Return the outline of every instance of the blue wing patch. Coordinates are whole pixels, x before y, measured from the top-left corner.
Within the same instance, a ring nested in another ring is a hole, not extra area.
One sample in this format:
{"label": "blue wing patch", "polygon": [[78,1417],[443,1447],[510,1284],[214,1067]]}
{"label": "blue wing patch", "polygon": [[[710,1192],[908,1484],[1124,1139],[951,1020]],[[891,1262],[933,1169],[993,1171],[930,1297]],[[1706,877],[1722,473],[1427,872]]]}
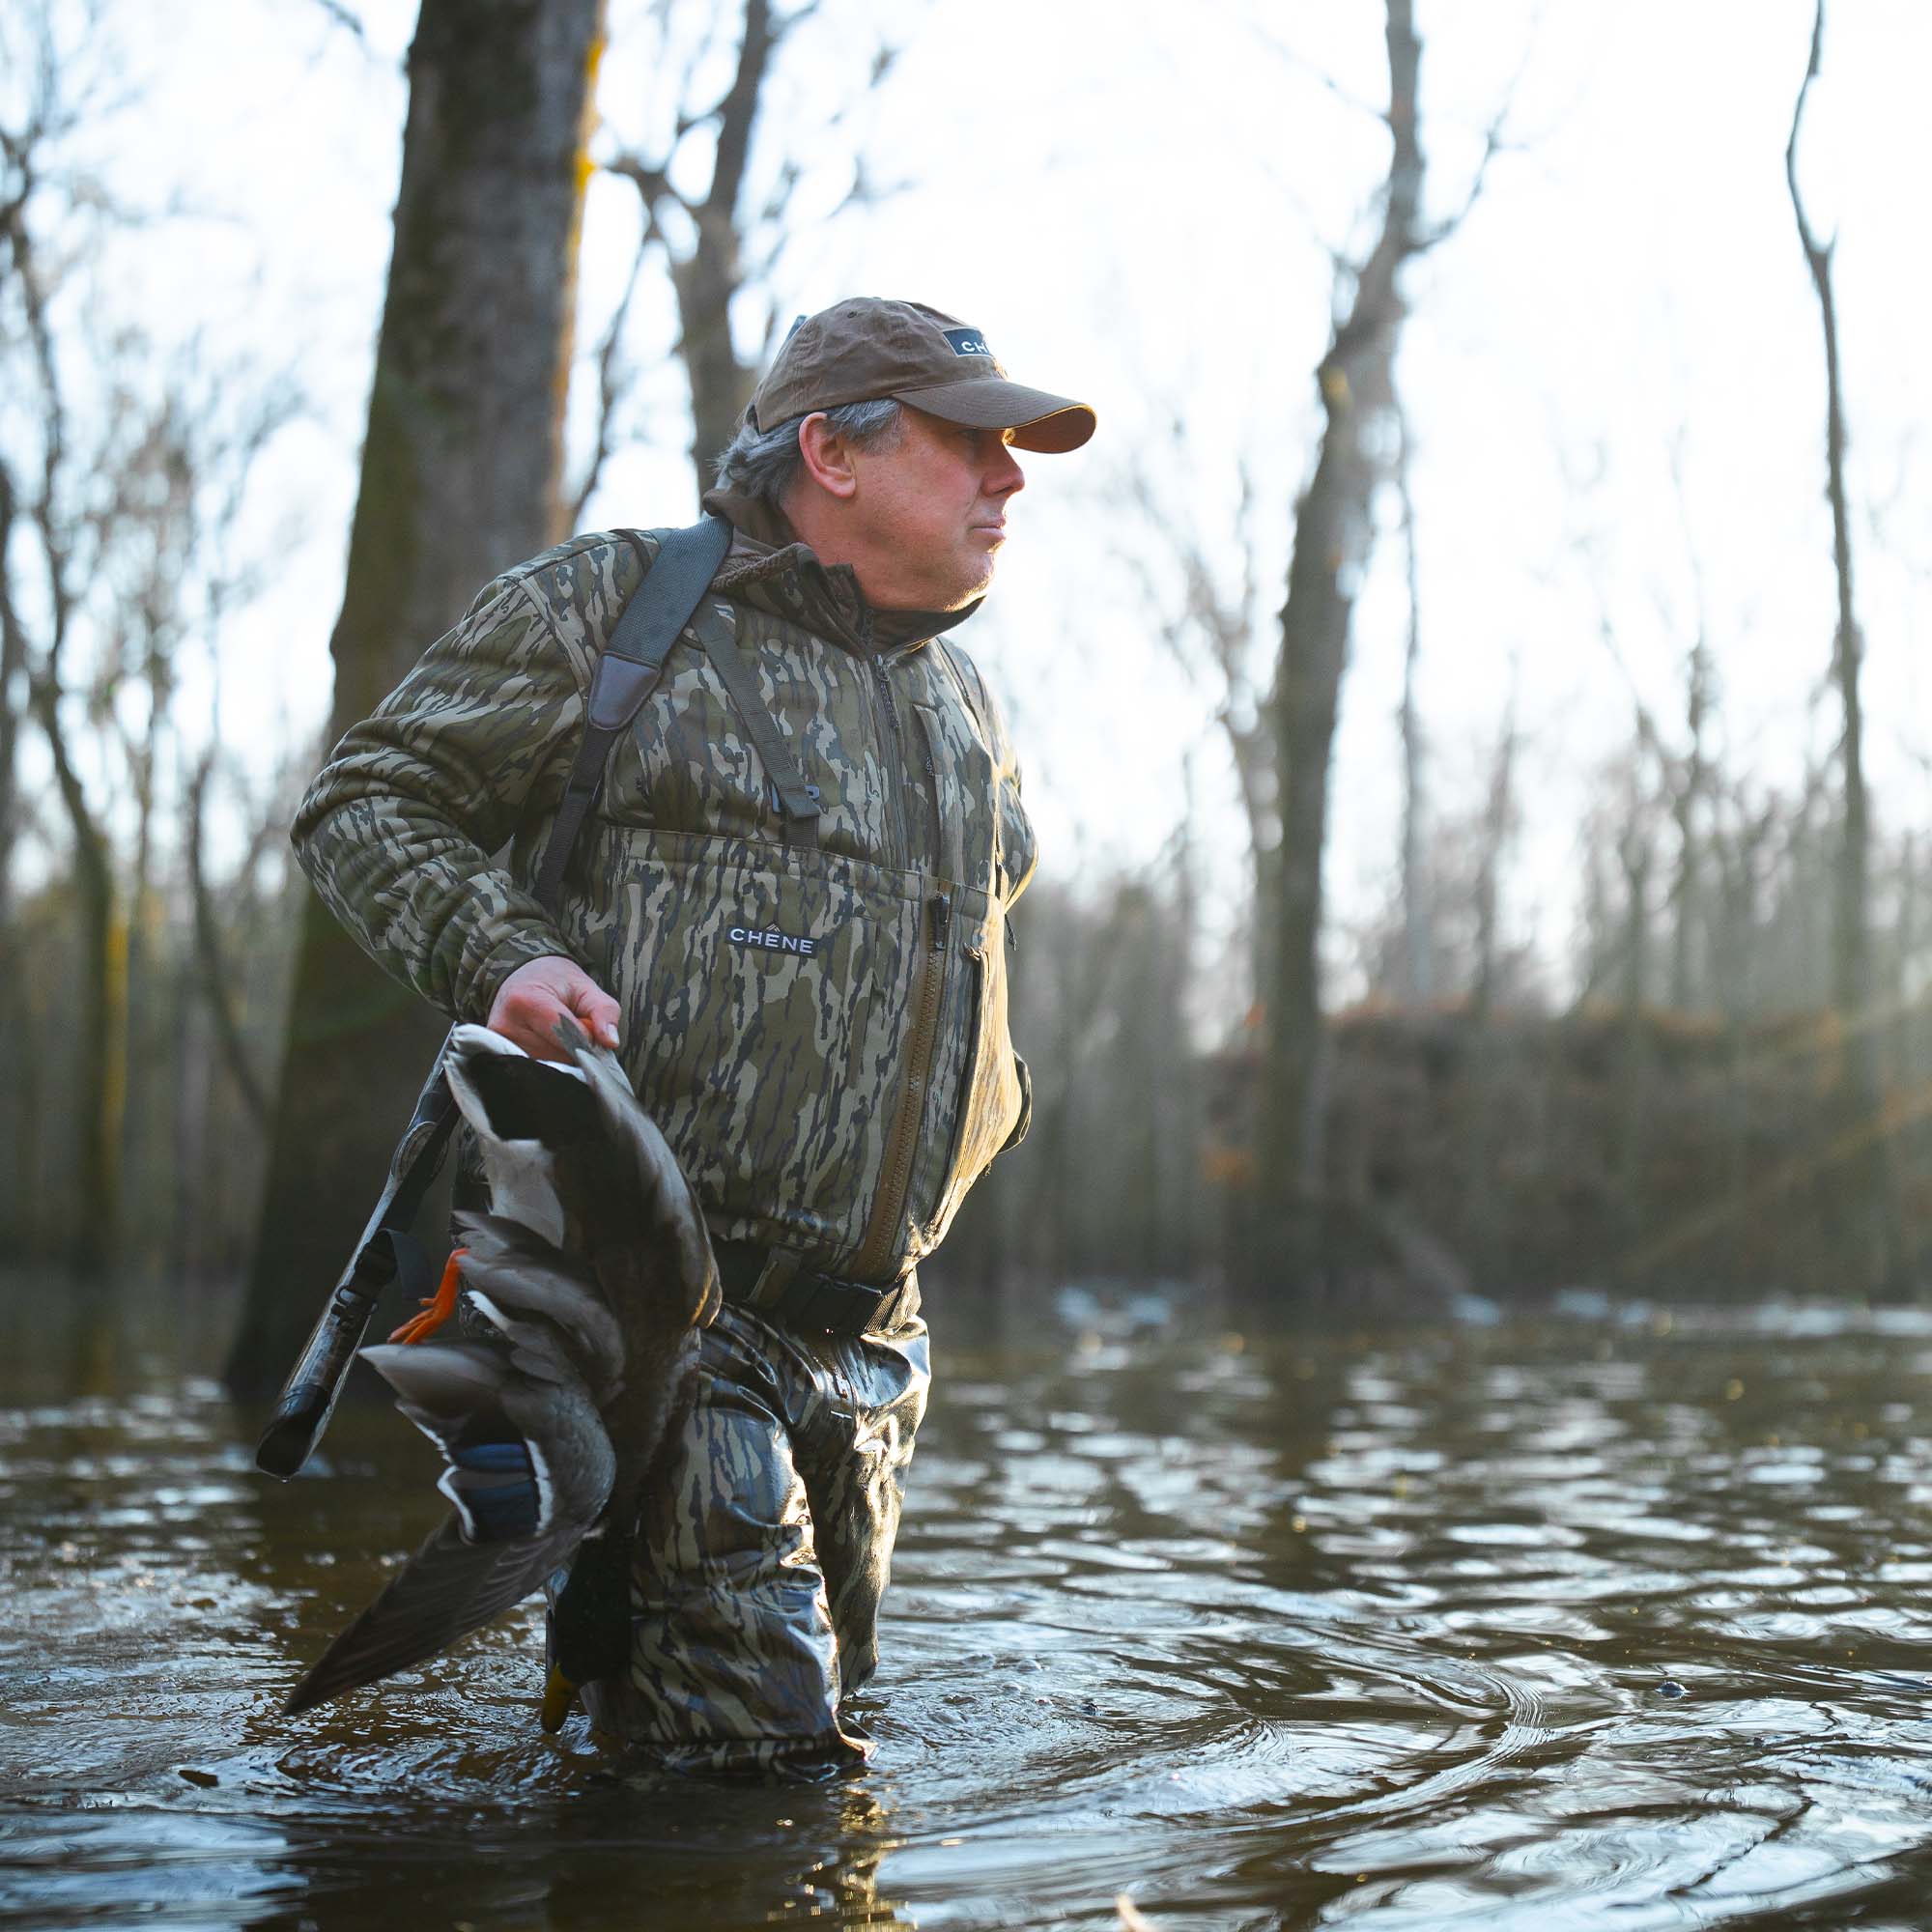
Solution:
{"label": "blue wing patch", "polygon": [[521,1441],[466,1445],[449,1449],[451,1464],[438,1485],[458,1510],[464,1540],[472,1544],[518,1540],[534,1536],[541,1526],[543,1511],[539,1481],[528,1448]]}

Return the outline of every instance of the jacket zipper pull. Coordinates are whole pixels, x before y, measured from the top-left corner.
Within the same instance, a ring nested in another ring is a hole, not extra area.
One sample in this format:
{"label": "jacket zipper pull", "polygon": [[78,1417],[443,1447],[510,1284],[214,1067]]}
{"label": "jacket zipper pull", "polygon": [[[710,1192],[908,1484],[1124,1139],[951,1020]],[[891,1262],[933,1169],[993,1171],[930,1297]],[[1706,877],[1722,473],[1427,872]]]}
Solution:
{"label": "jacket zipper pull", "polygon": [[934,952],[944,951],[947,944],[950,922],[950,900],[945,894],[933,895],[930,904]]}

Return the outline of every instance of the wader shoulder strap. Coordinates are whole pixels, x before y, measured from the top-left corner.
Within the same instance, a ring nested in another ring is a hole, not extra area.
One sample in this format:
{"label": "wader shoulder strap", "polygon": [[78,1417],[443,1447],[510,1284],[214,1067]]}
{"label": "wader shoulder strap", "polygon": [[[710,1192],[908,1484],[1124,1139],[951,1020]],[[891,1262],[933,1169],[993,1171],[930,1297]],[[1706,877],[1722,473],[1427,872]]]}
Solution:
{"label": "wader shoulder strap", "polygon": [[706,600],[695,617],[694,628],[723,681],[777,795],[785,823],[785,843],[810,848],[817,845],[820,810],[818,789],[808,784],[760,692],[756,670],[737,643],[728,618],[714,601]]}
{"label": "wader shoulder strap", "polygon": [[538,871],[533,894],[550,913],[559,906],[564,869],[599,786],[612,745],[634,719],[655,684],[670,649],[696,608],[728,549],[732,529],[723,519],[706,515],[696,526],[665,532],[656,557],[638,591],[626,605],[598,661],[588,696],[584,732]]}

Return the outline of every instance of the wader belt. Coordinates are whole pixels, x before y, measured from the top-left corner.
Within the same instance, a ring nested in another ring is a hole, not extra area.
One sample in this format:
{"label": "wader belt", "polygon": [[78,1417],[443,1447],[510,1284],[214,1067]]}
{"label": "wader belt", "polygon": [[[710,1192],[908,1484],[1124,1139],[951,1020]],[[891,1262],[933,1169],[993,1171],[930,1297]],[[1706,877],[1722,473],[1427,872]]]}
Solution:
{"label": "wader belt", "polygon": [[880,1287],[838,1279],[804,1268],[792,1255],[753,1242],[713,1237],[724,1297],[801,1331],[851,1335],[888,1330],[897,1316],[910,1277]]}
{"label": "wader belt", "polygon": [[714,600],[706,599],[693,618],[693,628],[724,683],[742,724],[754,745],[784,820],[785,844],[814,849],[818,843],[819,789],[807,783],[761,695],[755,668],[737,645],[729,617]]}

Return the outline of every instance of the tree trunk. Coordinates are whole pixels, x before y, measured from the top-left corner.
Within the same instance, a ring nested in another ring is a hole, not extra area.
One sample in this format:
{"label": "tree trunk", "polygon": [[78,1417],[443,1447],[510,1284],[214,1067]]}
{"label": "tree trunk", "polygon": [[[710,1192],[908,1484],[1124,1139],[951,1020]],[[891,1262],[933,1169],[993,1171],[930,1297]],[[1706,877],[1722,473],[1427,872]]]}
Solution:
{"label": "tree trunk", "polygon": [[[331,738],[366,715],[490,577],[560,536],[561,424],[571,354],[591,73],[603,32],[603,0],[424,0],[409,62],[411,86],[394,241],[342,610],[331,642],[335,670]],[[271,1393],[289,1365],[372,1202],[443,1022],[364,958],[311,895],[303,919],[267,1182],[244,1315],[228,1368],[229,1385],[244,1397]]]}
{"label": "tree trunk", "polygon": [[1668,1006],[1680,1013],[1692,1006],[1695,929],[1700,911],[1699,887],[1703,865],[1700,826],[1709,775],[1706,737],[1713,683],[1709,649],[1700,617],[1699,632],[1688,663],[1687,714],[1688,748],[1684,771],[1674,792],[1672,809],[1677,838],[1676,863],[1670,896],[1672,923]]}
{"label": "tree trunk", "polygon": [[1432,885],[1425,851],[1427,806],[1424,742],[1417,695],[1421,639],[1418,564],[1414,509],[1409,477],[1411,454],[1406,414],[1398,404],[1399,440],[1396,476],[1404,542],[1407,611],[1402,693],[1398,715],[1402,769],[1402,794],[1399,900],[1403,1002],[1411,1009],[1422,1009],[1435,999],[1434,935],[1435,923]]}
{"label": "tree trunk", "polygon": [[111,1262],[119,1209],[123,1090],[118,1076],[125,1060],[127,1016],[126,926],[117,915],[113,864],[106,835],[88,807],[83,786],[70,755],[54,685],[43,682],[36,687],[36,705],[73,838],[72,881],[79,911],[81,956],[80,997],[73,1013],[76,1090],[74,1099],[79,1137],[78,1190],[66,1246],[70,1264],[83,1279],[103,1276]]}
{"label": "tree trunk", "polygon": [[[11,576],[0,568],[0,961],[6,958],[6,938],[11,926],[14,850],[17,824],[16,759],[19,717],[16,708],[16,693],[25,681],[27,664],[26,632],[13,602]],[[17,505],[5,465],[0,465],[0,556],[10,541]]]}
{"label": "tree trunk", "polygon": [[731,87],[719,106],[716,158],[706,200],[689,208],[697,237],[693,255],[671,269],[680,323],[679,352],[690,383],[694,430],[692,455],[699,496],[709,487],[717,459],[736,434],[755,385],[755,371],[740,361],[731,336],[730,306],[744,280],[739,205],[765,78],[776,42],[768,0],[746,0],[736,71]]}
{"label": "tree trunk", "polygon": [[1861,634],[1856,615],[1853,560],[1845,475],[1846,437],[1833,273],[1833,243],[1820,243],[1810,227],[1798,182],[1797,150],[1806,95],[1820,70],[1825,8],[1818,0],[1806,71],[1795,107],[1785,157],[1787,181],[1801,242],[1821,313],[1827,393],[1827,494],[1833,521],[1833,550],[1837,597],[1832,670],[1842,715],[1840,842],[1833,874],[1832,1001],[1843,1026],[1848,1129],[1864,1136],[1845,1168],[1846,1206],[1861,1287],[1883,1287],[1896,1272],[1900,1248],[1889,1145],[1885,1130],[1870,917],[1870,821],[1862,764]]}
{"label": "tree trunk", "polygon": [[[7,465],[0,463],[0,975],[10,984],[17,984],[19,945],[13,919],[13,860],[17,821],[18,693],[25,680],[27,665],[26,631],[14,603],[12,575],[4,565],[16,513],[15,497]],[[30,1179],[27,1124],[37,1117],[27,1106],[27,1093],[37,1062],[37,1042],[17,1001],[9,1001],[0,1012],[0,1141],[18,1151],[0,1171],[0,1252],[30,1246],[39,1212]]]}
{"label": "tree trunk", "polygon": [[[1650,1140],[1651,1059],[1646,1014],[1650,1002],[1651,884],[1655,856],[1644,800],[1634,780],[1631,799],[1631,817],[1617,843],[1625,894],[1625,923],[1619,1005],[1621,1042],[1616,1067],[1617,1098],[1615,1159],[1616,1214],[1621,1249],[1627,1255],[1636,1252],[1646,1233],[1645,1166]],[[1641,771],[1641,757],[1633,757],[1633,773]]]}
{"label": "tree trunk", "polygon": [[1383,226],[1317,375],[1326,421],[1314,475],[1297,507],[1273,704],[1281,823],[1276,864],[1276,936],[1269,996],[1261,1181],[1268,1200],[1261,1219],[1268,1254],[1253,1258],[1272,1274],[1307,1264],[1312,1235],[1308,1219],[1319,1163],[1318,1077],[1321,1045],[1319,965],[1330,760],[1353,604],[1373,545],[1373,496],[1382,469],[1376,434],[1393,400],[1392,368],[1402,312],[1397,281],[1401,265],[1423,244],[1418,232],[1423,168],[1416,111],[1420,45],[1413,29],[1411,0],[1386,0],[1392,148]]}
{"label": "tree trunk", "polygon": [[242,1033],[233,980],[222,944],[222,920],[206,877],[204,829],[207,789],[213,773],[214,753],[212,748],[201,759],[187,786],[185,847],[186,880],[192,910],[194,962],[222,1058],[252,1127],[259,1133],[270,1125],[270,1108]]}
{"label": "tree trunk", "polygon": [[1478,1034],[1489,1024],[1495,1002],[1499,976],[1501,871],[1516,818],[1515,781],[1519,743],[1517,716],[1520,666],[1513,659],[1506,709],[1492,765],[1490,782],[1482,822],[1475,895],[1475,958],[1470,999],[1471,1017]]}
{"label": "tree trunk", "polygon": [[672,278],[680,314],[680,353],[690,383],[694,430],[692,456],[698,494],[710,487],[718,458],[736,434],[755,385],[755,372],[740,362],[729,332],[729,307],[741,282],[736,233],[728,222],[709,218],[700,218],[698,250],[687,261],[673,266]]}

